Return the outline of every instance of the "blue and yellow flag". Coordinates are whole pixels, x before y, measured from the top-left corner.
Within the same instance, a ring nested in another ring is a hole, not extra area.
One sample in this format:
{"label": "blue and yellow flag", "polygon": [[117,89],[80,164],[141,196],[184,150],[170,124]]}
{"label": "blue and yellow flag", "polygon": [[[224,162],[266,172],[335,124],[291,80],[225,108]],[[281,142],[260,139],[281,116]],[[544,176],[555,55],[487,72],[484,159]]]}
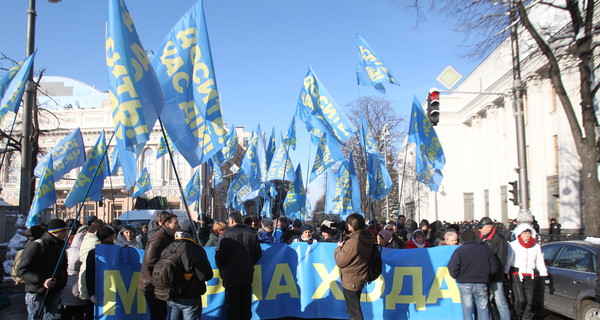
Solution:
{"label": "blue and yellow flag", "polygon": [[259,123],[256,130],[257,135],[256,154],[258,161],[258,167],[260,171],[260,181],[263,183],[267,181],[267,173],[268,169],[266,153],[266,149],[265,142],[263,137],[263,133]]}
{"label": "blue and yellow flag", "polygon": [[185,192],[186,201],[190,204],[199,200],[200,199],[201,191],[201,181],[200,177],[199,170],[197,169],[189,181],[186,187]]}
{"label": "blue and yellow flag", "polygon": [[[171,139],[168,134],[168,133],[164,132],[167,138],[165,141],[164,135],[161,135],[157,149],[156,158],[157,159],[158,159],[168,153],[169,149],[173,151],[177,150]],[[168,143],[168,148],[167,145],[167,141]]]}
{"label": "blue and yellow flag", "polygon": [[269,217],[269,219],[272,215],[272,205],[271,198],[268,197],[264,200],[260,215],[264,217]]}
{"label": "blue and yellow flag", "polygon": [[437,192],[441,183],[443,177],[442,170],[446,162],[441,143],[430,121],[424,112],[418,99],[415,96],[412,107],[408,141],[416,144],[416,179],[429,187],[433,191]]}
{"label": "blue and yellow flag", "polygon": [[364,116],[362,113],[360,117],[361,125],[359,137],[359,141],[362,148],[368,153],[378,153],[378,148],[377,143],[371,134],[368,122]]}
{"label": "blue and yellow flag", "polygon": [[116,147],[113,147],[109,155],[109,171],[108,175],[113,176],[117,176],[120,165],[119,161],[118,152]]}
{"label": "blue and yellow flag", "polygon": [[392,185],[392,181],[388,170],[382,155],[378,153],[367,153],[367,174],[366,195],[376,201],[382,200],[384,198],[390,193]]}
{"label": "blue and yellow flag", "polygon": [[[1,124],[8,111],[10,111],[17,113],[22,99],[34,59],[36,53],[34,53],[18,65],[20,65],[20,67],[12,80],[7,86],[4,93],[0,98],[0,122]],[[13,71],[9,71],[10,75]]]}
{"label": "blue and yellow flag", "polygon": [[237,149],[237,136],[235,126],[232,125],[230,129],[225,138],[226,143],[224,147],[213,156],[213,160],[218,164],[222,165],[234,157],[235,157]]}
{"label": "blue and yellow flag", "polygon": [[112,176],[116,175],[118,167],[121,167],[124,180],[127,191],[136,184],[138,170],[136,156],[134,152],[130,151],[125,148],[123,140],[117,140],[116,145],[111,154],[110,163],[109,162],[110,170],[110,175]]}
{"label": "blue and yellow flag", "polygon": [[243,202],[247,199],[252,199],[257,197],[258,191],[254,190],[247,175],[242,168],[238,173],[236,177],[232,182],[228,190],[228,193],[226,206],[238,210],[243,207]]}
{"label": "blue and yellow flag", "polygon": [[289,186],[285,200],[283,205],[286,216],[291,219],[299,219],[304,221],[308,220],[308,216],[310,211],[309,205],[307,201],[306,194],[303,183],[302,178],[302,173],[300,163],[296,169],[294,182]]}
{"label": "blue and yellow flag", "polygon": [[46,165],[41,176],[36,189],[33,201],[30,208],[26,223],[26,227],[30,227],[39,224],[39,213],[56,202],[56,195],[54,181],[53,162],[52,155],[49,155]]}
{"label": "blue and yellow flag", "polygon": [[365,73],[368,78],[375,89],[384,94],[386,93],[386,90],[382,83],[387,80],[392,84],[397,84],[391,71],[384,65],[383,61],[379,58],[375,52],[359,34],[357,33],[358,63],[359,67],[357,78],[360,85],[369,85],[364,79]]}
{"label": "blue and yellow flag", "polygon": [[334,214],[336,207],[335,202],[336,198],[337,186],[337,175],[330,167],[326,172],[326,186],[325,195],[324,214]]}
{"label": "blue and yellow flag", "polygon": [[35,176],[40,177],[44,174],[44,171],[51,156],[53,162],[53,174],[55,181],[59,180],[66,174],[73,169],[82,166],[85,162],[85,148],[81,132],[79,127],[72,132],[60,141],[51,149],[49,153],[40,160],[34,171]]}
{"label": "blue and yellow flag", "polygon": [[277,147],[276,144],[275,131],[273,127],[272,129],[271,135],[270,137],[267,144],[266,151],[266,164],[267,168],[269,168]]}
{"label": "blue and yellow flag", "polygon": [[313,182],[312,181],[330,167],[336,162],[344,158],[342,151],[338,142],[329,135],[325,133],[322,133],[315,156],[311,173],[309,181]]}
{"label": "blue and yellow flag", "polygon": [[292,160],[289,156],[288,151],[289,147],[282,143],[281,143],[278,148],[272,160],[271,165],[268,171],[267,178],[268,181],[279,180],[294,181],[295,178]]}
{"label": "blue and yellow flag", "polygon": [[152,189],[151,181],[146,167],[145,166],[135,184],[134,190],[131,198],[135,198],[142,195],[146,192]]}
{"label": "blue and yellow flag", "polygon": [[[106,149],[105,134],[103,130],[95,145],[89,152],[87,159],[72,188],[65,200],[64,204],[67,208],[71,208],[77,204],[86,201],[102,201],[102,190],[105,177],[108,175],[108,161],[106,155]],[[86,192],[88,196],[85,198]]]}
{"label": "blue and yellow flag", "polygon": [[332,214],[340,214],[340,219],[345,220],[347,216],[353,213],[358,213],[364,215],[361,206],[361,200],[360,187],[354,167],[352,152],[350,153],[349,158],[343,160],[337,174],[337,178],[336,189],[334,199],[334,208]]}
{"label": "blue and yellow flag", "polygon": [[223,125],[219,97],[209,41],[203,9],[202,1],[198,1],[177,23],[166,37],[152,60],[152,64],[156,71],[164,92],[165,105],[161,119],[166,129],[178,150],[193,168],[207,161],[217,152],[224,147],[226,133]]}
{"label": "blue and yellow flag", "polygon": [[[256,132],[252,132],[244,158],[242,159],[241,168],[236,179],[236,183],[232,183],[231,188],[237,188],[242,186],[249,187],[250,192],[243,192],[248,189],[238,190],[237,195],[240,200],[244,201],[252,199],[257,196],[262,184],[263,179],[260,160],[259,161],[260,147],[262,139]],[[262,153],[264,156],[264,148]]]}
{"label": "blue and yellow flag", "polygon": [[294,151],[296,148],[296,131],[295,120],[295,116],[293,116],[290,125],[286,134],[283,138],[282,140],[284,144],[289,145]]}
{"label": "blue and yellow flag", "polygon": [[117,141],[124,141],[123,145],[127,150],[134,151],[139,155],[149,137],[153,127],[163,108],[163,96],[160,84],[153,68],[138,36],[132,18],[123,0],[108,0],[108,6],[106,44],[106,63],[108,68],[110,97],[112,108],[112,115]]}
{"label": "blue and yellow flag", "polygon": [[344,141],[357,131],[356,129],[341,110],[337,106],[335,102],[317,77],[311,67],[308,72],[304,80],[296,110],[296,116],[304,122],[309,132],[314,135],[316,134],[315,129],[319,130],[333,136],[340,143]]}
{"label": "blue and yellow flag", "polygon": [[221,166],[214,161],[212,157],[208,162],[207,162],[212,172],[212,177],[214,184],[215,187],[219,185],[223,182],[223,177],[222,173]]}
{"label": "blue and yellow flag", "polygon": [[4,74],[0,78],[0,100],[1,100],[8,88],[10,84],[16,75],[23,65],[25,61],[21,61],[10,69]]}

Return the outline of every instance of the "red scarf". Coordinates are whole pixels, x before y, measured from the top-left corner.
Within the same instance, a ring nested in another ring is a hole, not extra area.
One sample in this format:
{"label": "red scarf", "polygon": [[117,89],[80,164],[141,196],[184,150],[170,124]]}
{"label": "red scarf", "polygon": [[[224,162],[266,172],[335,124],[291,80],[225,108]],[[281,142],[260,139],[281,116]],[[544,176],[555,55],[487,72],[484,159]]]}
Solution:
{"label": "red scarf", "polygon": [[520,244],[522,246],[525,248],[532,248],[536,243],[536,241],[534,237],[530,238],[529,242],[525,243],[520,236],[518,237],[517,237]]}
{"label": "red scarf", "polygon": [[480,234],[480,239],[485,240],[491,240],[495,234],[496,232],[496,228],[494,227],[491,232],[487,235],[484,235]]}

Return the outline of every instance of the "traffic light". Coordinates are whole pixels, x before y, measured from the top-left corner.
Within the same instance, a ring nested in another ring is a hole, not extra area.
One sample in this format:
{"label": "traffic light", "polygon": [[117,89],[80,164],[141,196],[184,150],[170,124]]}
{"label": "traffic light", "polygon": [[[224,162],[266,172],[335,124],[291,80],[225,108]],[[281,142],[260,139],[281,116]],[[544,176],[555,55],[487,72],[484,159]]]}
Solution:
{"label": "traffic light", "polygon": [[518,181],[513,181],[508,183],[512,186],[512,188],[509,192],[512,194],[512,198],[508,199],[516,206],[520,205],[519,204],[519,196],[518,185]]}
{"label": "traffic light", "polygon": [[439,97],[439,92],[437,88],[433,88],[429,90],[427,101],[427,115],[429,119],[433,126],[437,125],[439,121],[439,104],[440,106]]}

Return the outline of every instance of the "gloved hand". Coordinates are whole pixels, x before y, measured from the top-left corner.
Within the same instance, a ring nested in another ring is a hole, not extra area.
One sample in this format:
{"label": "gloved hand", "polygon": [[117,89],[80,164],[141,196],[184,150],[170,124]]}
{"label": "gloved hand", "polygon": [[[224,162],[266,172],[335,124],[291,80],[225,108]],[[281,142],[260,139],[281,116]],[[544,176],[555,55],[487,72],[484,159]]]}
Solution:
{"label": "gloved hand", "polygon": [[548,285],[550,285],[550,280],[548,276],[545,276],[541,278],[543,279],[545,284]]}
{"label": "gloved hand", "polygon": [[92,295],[90,298],[90,300],[93,302],[91,303],[97,304],[98,302],[98,300],[95,295]]}

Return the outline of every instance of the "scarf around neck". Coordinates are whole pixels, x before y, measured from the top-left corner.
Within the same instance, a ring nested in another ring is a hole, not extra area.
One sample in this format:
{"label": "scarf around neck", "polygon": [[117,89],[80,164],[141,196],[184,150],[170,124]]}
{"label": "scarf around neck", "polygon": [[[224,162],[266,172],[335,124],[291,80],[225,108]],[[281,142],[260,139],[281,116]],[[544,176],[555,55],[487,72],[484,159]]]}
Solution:
{"label": "scarf around neck", "polygon": [[531,238],[527,243],[524,242],[520,236],[518,237],[517,237],[519,242],[522,247],[527,248],[532,248],[536,243],[536,242],[535,238]]}

